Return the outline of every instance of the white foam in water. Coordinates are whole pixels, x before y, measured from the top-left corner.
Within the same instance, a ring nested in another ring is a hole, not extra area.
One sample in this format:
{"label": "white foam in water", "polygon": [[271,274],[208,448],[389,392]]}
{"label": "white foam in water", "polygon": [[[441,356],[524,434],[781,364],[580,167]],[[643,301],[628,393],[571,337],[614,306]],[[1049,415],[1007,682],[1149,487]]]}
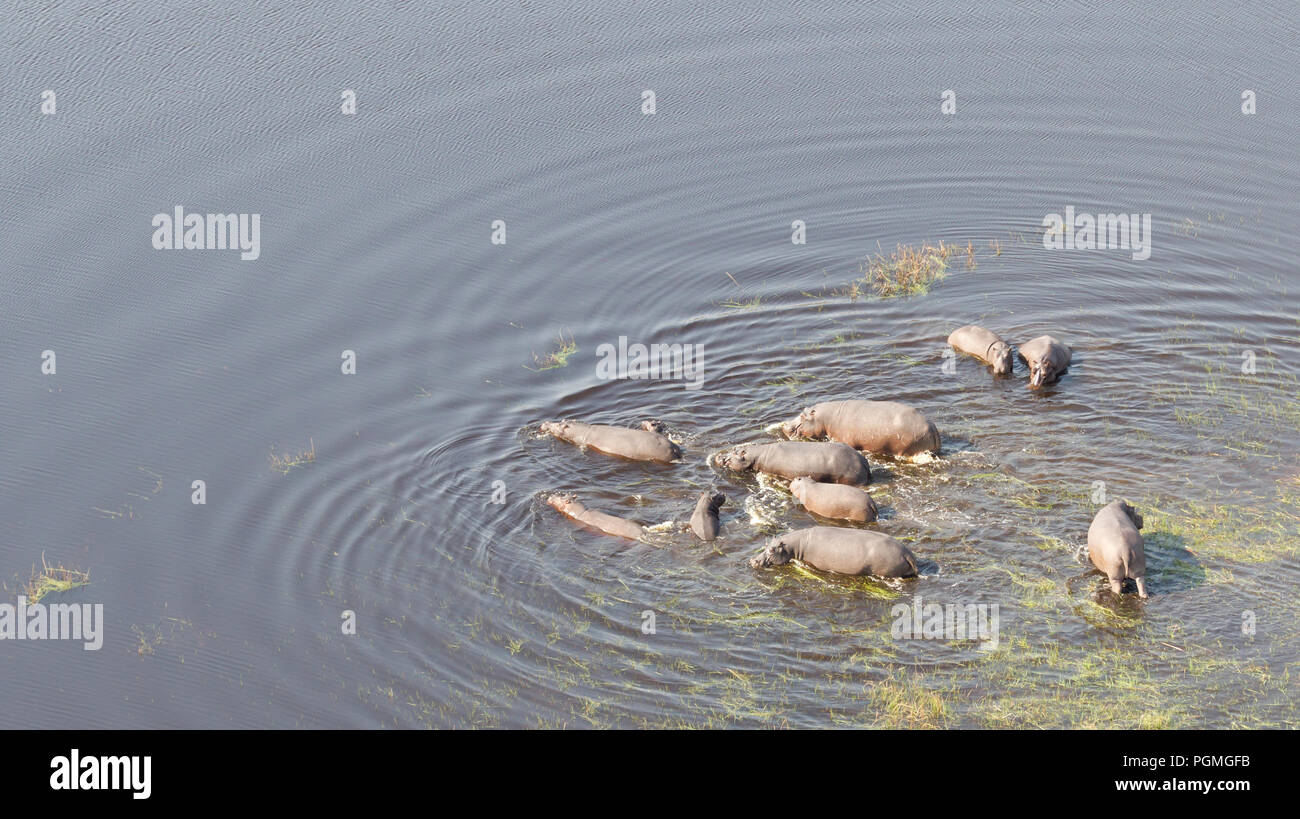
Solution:
{"label": "white foam in water", "polygon": [[757,481],[759,486],[758,490],[747,495],[743,503],[743,507],[753,525],[761,528],[774,526],[777,522],[779,512],[783,511],[789,504],[784,490],[787,483],[763,473],[758,473]]}

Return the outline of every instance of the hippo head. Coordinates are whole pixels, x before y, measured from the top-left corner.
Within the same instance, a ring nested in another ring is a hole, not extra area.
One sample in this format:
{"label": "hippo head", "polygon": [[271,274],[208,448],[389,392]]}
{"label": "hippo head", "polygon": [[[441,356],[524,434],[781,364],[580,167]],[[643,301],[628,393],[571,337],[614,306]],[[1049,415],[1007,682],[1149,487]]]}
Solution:
{"label": "hippo head", "polygon": [[794,550],[792,546],[786,543],[782,537],[777,537],[769,541],[761,554],[749,560],[751,567],[758,569],[784,565],[794,558]]}
{"label": "hippo head", "polygon": [[1037,390],[1047,384],[1054,382],[1057,377],[1056,367],[1049,359],[1043,358],[1031,366],[1030,378],[1028,386],[1030,390]]}
{"label": "hippo head", "polygon": [[720,507],[726,503],[726,496],[715,489],[711,489],[708,495],[708,506],[711,511],[717,512]]}
{"label": "hippo head", "polygon": [[825,436],[826,432],[824,424],[817,416],[816,407],[807,407],[798,416],[782,424],[782,431],[789,438],[820,438]]}
{"label": "hippo head", "polygon": [[667,435],[667,427],[662,421],[655,419],[642,421],[641,426],[643,430],[654,432],[663,435]]}
{"label": "hippo head", "polygon": [[791,479],[789,485],[789,489],[792,495],[799,497],[802,492],[813,482],[812,478],[807,476]]}
{"label": "hippo head", "polygon": [[560,437],[565,433],[569,425],[568,421],[555,421],[551,422],[543,422],[540,427],[540,432],[544,434]]}
{"label": "hippo head", "polygon": [[1143,527],[1144,523],[1142,516],[1136,510],[1136,509],[1125,502],[1121,502],[1122,510],[1140,531]]}
{"label": "hippo head", "polygon": [[1003,342],[996,342],[990,348],[989,355],[993,370],[996,375],[1008,376],[1012,374],[1014,353],[1010,346]]}
{"label": "hippo head", "polygon": [[561,512],[568,513],[577,502],[576,494],[570,492],[551,494],[547,499],[547,503],[554,508]]}
{"label": "hippo head", "polygon": [[755,462],[755,458],[746,446],[738,446],[731,449],[717,453],[712,457],[715,463],[724,468],[735,471],[745,471],[751,469]]}

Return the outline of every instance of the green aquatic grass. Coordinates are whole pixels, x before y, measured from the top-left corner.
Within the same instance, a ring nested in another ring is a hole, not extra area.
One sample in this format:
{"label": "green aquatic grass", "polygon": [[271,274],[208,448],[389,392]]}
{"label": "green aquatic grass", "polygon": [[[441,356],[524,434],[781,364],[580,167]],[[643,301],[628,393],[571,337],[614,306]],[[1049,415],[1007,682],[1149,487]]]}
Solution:
{"label": "green aquatic grass", "polygon": [[579,349],[572,335],[566,341],[562,330],[554,342],[555,349],[543,356],[533,355],[535,366],[523,365],[527,369],[537,372],[564,367],[568,365],[570,359]]}
{"label": "green aquatic grass", "polygon": [[66,592],[90,584],[89,573],[62,565],[50,566],[42,553],[42,567],[39,571],[34,568],[29,579],[22,589],[22,593],[26,598],[29,605],[37,604],[48,595]]}
{"label": "green aquatic grass", "polygon": [[881,298],[913,297],[927,294],[935,283],[946,276],[949,265],[948,260],[955,248],[941,241],[936,245],[926,243],[916,246],[899,244],[888,256],[878,253],[864,262],[861,270],[863,283]]}
{"label": "green aquatic grass", "polygon": [[[1272,502],[1245,499],[1240,503],[1209,502],[1201,506],[1173,503],[1162,509],[1154,502],[1139,503],[1138,507],[1144,518],[1143,537],[1155,548],[1177,542],[1197,558],[1256,564],[1300,556],[1300,493],[1282,485]],[[1175,571],[1184,571],[1187,567],[1175,565]]]}

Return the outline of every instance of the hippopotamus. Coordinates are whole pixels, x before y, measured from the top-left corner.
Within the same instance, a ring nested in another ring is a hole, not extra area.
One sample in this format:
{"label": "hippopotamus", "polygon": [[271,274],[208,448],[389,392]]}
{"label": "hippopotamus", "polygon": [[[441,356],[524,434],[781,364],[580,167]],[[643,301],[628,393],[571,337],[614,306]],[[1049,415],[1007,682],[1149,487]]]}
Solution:
{"label": "hippopotamus", "polygon": [[726,501],[726,495],[710,489],[701,494],[690,521],[690,530],[702,541],[709,542],[716,539],[721,529],[718,510]]}
{"label": "hippopotamus", "polygon": [[1144,540],[1139,531],[1143,526],[1143,518],[1133,507],[1122,501],[1116,500],[1105,506],[1095,515],[1087,536],[1089,556],[1095,567],[1107,575],[1112,593],[1122,594],[1123,581],[1130,578],[1135,581],[1139,597],[1148,598],[1144,580],[1145,568]]}
{"label": "hippopotamus", "polygon": [[569,420],[546,422],[541,425],[541,432],[569,442],[595,449],[601,452],[635,460],[668,463],[679,459],[682,454],[681,448],[664,434],[665,428],[661,422],[652,420],[644,421],[639,429],[590,424]]}
{"label": "hippopotamus", "polygon": [[858,451],[844,443],[823,442],[784,441],[764,444],[744,444],[711,456],[712,461],[725,468],[735,471],[757,471],[788,478],[808,476],[816,480],[856,486],[869,484],[871,480],[869,462]]}
{"label": "hippopotamus", "polygon": [[901,458],[912,458],[923,453],[939,453],[941,438],[936,427],[918,410],[898,402],[862,400],[837,400],[818,403],[806,408],[796,417],[782,424],[782,431],[790,438],[830,439],[844,443],[858,450]]}
{"label": "hippopotamus", "polygon": [[948,338],[948,344],[958,351],[972,356],[992,366],[995,375],[1011,375],[1013,368],[1013,351],[1011,346],[995,333],[985,328],[975,325],[966,325],[952,332]]}
{"label": "hippopotamus", "polygon": [[849,575],[871,575],[881,577],[915,577],[918,573],[916,557],[902,543],[883,533],[860,529],[819,526],[789,532],[770,540],[761,554],[750,560],[752,568],[765,568],[782,565],[794,559],[820,570]]}
{"label": "hippopotamus", "polygon": [[1030,369],[1029,389],[1036,390],[1045,385],[1054,383],[1067,371],[1072,355],[1071,348],[1050,335],[1043,335],[1019,346],[1019,357]]}
{"label": "hippopotamus", "polygon": [[807,477],[799,477],[790,482],[789,487],[792,495],[809,511],[824,517],[863,522],[871,522],[877,519],[878,509],[871,495],[866,491],[856,487],[830,483],[817,482]]}
{"label": "hippopotamus", "polygon": [[548,496],[547,502],[561,513],[585,525],[603,533],[634,540],[640,539],[644,533],[643,527],[636,522],[598,511],[587,509],[571,492]]}

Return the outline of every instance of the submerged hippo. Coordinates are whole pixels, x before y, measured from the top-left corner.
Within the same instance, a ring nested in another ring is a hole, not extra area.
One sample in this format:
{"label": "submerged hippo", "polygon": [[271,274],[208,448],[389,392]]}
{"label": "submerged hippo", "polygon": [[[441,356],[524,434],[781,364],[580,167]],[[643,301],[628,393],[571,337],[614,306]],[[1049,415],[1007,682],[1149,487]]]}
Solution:
{"label": "submerged hippo", "polygon": [[791,493],[807,510],[823,517],[862,522],[871,522],[877,519],[878,509],[871,495],[863,489],[839,484],[817,482],[807,477],[800,477],[791,481],[789,486]]}
{"label": "submerged hippo", "polygon": [[1067,371],[1072,355],[1071,348],[1050,335],[1043,335],[1023,344],[1019,348],[1019,356],[1030,369],[1029,389],[1036,390],[1046,385],[1054,383]]}
{"label": "submerged hippo", "polygon": [[1139,532],[1143,525],[1143,520],[1133,507],[1122,501],[1117,500],[1103,507],[1096,515],[1089,529],[1087,537],[1089,556],[1095,567],[1107,575],[1112,593],[1121,594],[1124,579],[1134,579],[1140,598],[1148,598],[1144,579],[1145,571],[1144,539]]}
{"label": "submerged hippo", "polygon": [[682,454],[681,448],[664,434],[664,427],[661,422],[649,420],[643,422],[640,429],[603,425],[597,425],[568,420],[554,422],[546,422],[541,425],[540,431],[566,441],[610,454],[634,460],[668,463],[679,459]]}
{"label": "submerged hippo", "polygon": [[563,514],[585,525],[603,533],[635,540],[640,539],[644,533],[643,527],[636,522],[598,511],[587,509],[571,492],[548,496],[547,503]]}
{"label": "submerged hippo", "polygon": [[765,444],[744,444],[716,454],[710,459],[721,467],[735,471],[756,471],[788,478],[808,476],[818,481],[827,481],[855,486],[870,484],[871,476],[868,461],[858,451],[844,443],[824,442],[785,441]]}
{"label": "submerged hippo", "polygon": [[721,529],[718,510],[726,501],[726,496],[719,492],[712,490],[703,492],[698,501],[690,521],[691,531],[702,541],[709,542],[716,539]]}
{"label": "submerged hippo", "polygon": [[765,568],[782,565],[793,559],[818,569],[848,575],[870,575],[882,577],[912,577],[918,574],[916,557],[903,544],[888,535],[868,530],[820,526],[793,531],[770,540],[761,554],[750,561],[752,568]]}
{"label": "submerged hippo", "polygon": [[782,424],[782,431],[790,438],[827,438],[847,444],[855,449],[894,457],[911,458],[924,453],[939,453],[940,437],[937,428],[919,411],[904,404],[890,401],[850,400],[835,400],[816,404],[806,408],[796,417]]}
{"label": "submerged hippo", "polygon": [[966,325],[952,332],[948,338],[948,344],[958,351],[972,356],[992,366],[995,375],[1011,375],[1013,368],[1013,351],[1011,346],[995,333],[985,328],[975,325]]}

